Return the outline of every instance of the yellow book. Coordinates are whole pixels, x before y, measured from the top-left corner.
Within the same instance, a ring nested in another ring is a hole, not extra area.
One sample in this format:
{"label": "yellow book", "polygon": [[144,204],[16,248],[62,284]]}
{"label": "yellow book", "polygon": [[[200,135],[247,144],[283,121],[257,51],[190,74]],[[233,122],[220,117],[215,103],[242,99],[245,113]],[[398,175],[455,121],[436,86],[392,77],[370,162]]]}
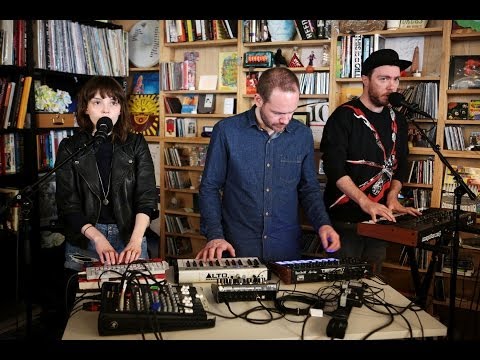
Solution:
{"label": "yellow book", "polygon": [[17,122],[17,128],[19,129],[23,129],[25,124],[25,120],[26,116],[30,91],[32,81],[32,77],[30,76],[26,76],[24,80],[24,87],[23,87],[19,110]]}
{"label": "yellow book", "polygon": [[237,85],[238,63],[238,57],[236,52],[219,52],[219,65],[218,72],[219,86],[218,90],[227,91],[237,91]]}

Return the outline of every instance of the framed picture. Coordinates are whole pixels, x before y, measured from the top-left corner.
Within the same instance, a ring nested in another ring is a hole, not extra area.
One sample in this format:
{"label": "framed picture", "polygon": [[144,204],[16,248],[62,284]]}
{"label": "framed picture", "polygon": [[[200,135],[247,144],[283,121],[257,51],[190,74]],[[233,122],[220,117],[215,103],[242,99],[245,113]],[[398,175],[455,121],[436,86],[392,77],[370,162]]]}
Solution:
{"label": "framed picture", "polygon": [[449,80],[448,85],[449,89],[465,89],[480,88],[480,55],[462,56],[450,56],[450,63]]}
{"label": "framed picture", "polygon": [[306,125],[307,126],[311,125],[310,124],[310,113],[308,112],[295,112],[293,116],[293,118],[294,118],[300,121]]}

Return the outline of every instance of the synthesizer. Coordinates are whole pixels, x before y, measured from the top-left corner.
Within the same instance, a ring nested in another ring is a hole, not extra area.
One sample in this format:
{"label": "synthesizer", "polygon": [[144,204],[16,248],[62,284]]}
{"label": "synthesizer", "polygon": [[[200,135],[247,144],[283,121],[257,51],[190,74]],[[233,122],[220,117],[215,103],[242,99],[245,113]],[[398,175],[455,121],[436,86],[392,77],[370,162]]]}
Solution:
{"label": "synthesizer", "polygon": [[[424,243],[440,237],[446,228],[454,225],[454,213],[453,209],[433,208],[422,210],[422,216],[414,216],[407,214],[401,214],[395,215],[396,222],[392,222],[384,219],[379,220],[375,224],[372,220],[358,223],[357,227],[357,234],[400,244],[419,248]],[[465,226],[469,226],[475,223],[476,219],[476,212],[461,211],[460,216],[460,225]]]}
{"label": "synthesizer", "polygon": [[203,296],[195,287],[185,285],[179,286],[166,283],[161,285],[134,284],[124,288],[118,283],[107,282],[102,285],[100,313],[98,319],[98,332],[100,336],[112,335],[146,333],[207,328],[214,327],[216,318],[207,314]]}
{"label": "synthesizer", "polygon": [[285,284],[326,281],[347,280],[353,280],[362,278],[371,272],[371,265],[364,261],[358,259],[352,258],[336,259],[338,258],[315,258],[311,259],[286,261],[280,261],[269,263],[268,266]]}
{"label": "synthesizer", "polygon": [[237,258],[228,258],[216,259],[212,261],[206,261],[195,259],[177,259],[175,267],[175,279],[178,284],[190,283],[207,282],[213,283],[218,279],[260,277],[269,279],[269,272],[267,267],[256,257],[239,257]]}
{"label": "synthesizer", "polygon": [[157,274],[165,274],[165,272],[169,267],[168,263],[158,258],[145,260],[138,260],[129,264],[125,264],[107,265],[99,263],[94,264],[85,268],[86,276],[86,280],[94,280],[102,278],[117,277],[123,275],[126,271],[133,272],[135,271],[140,272],[150,273],[154,275]]}

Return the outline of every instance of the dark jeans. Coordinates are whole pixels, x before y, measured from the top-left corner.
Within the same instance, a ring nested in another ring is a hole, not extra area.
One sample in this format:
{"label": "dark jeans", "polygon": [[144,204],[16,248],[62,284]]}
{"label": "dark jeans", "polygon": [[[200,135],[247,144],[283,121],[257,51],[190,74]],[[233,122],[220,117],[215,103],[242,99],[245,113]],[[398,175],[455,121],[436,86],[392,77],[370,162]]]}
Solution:
{"label": "dark jeans", "polygon": [[347,257],[354,257],[366,261],[372,265],[374,273],[381,273],[382,264],[386,256],[386,249],[389,243],[385,241],[363,236],[357,234],[357,223],[335,221],[331,221],[334,228],[340,235],[341,249],[332,255],[338,258]]}

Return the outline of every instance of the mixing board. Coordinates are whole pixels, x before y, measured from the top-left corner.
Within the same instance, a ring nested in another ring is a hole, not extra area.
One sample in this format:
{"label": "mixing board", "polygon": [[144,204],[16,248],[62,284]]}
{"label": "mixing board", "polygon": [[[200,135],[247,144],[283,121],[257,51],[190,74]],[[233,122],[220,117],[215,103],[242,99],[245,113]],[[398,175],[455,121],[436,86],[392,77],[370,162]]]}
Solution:
{"label": "mixing board", "polygon": [[203,295],[197,292],[195,287],[186,285],[178,286],[170,284],[154,285],[130,285],[123,290],[121,283],[106,282],[102,285],[101,308],[98,320],[98,331],[100,336],[109,335],[130,334],[208,328],[215,326],[215,318],[207,315],[203,302]]}

